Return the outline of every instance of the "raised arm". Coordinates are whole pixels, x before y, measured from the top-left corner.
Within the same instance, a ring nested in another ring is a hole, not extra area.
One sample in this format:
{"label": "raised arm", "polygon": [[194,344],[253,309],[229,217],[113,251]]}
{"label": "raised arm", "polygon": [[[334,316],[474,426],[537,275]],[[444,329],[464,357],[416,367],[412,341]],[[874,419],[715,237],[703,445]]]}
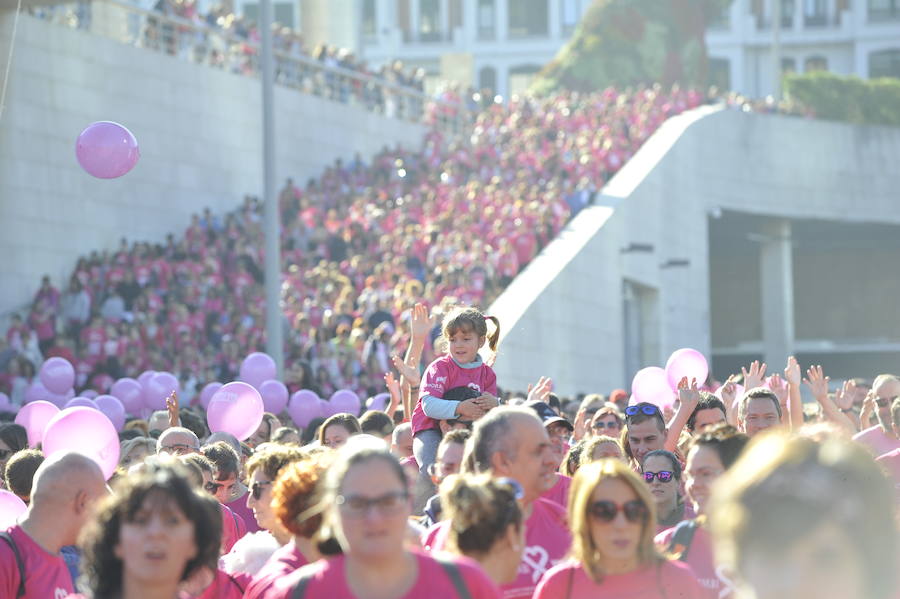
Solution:
{"label": "raised arm", "polygon": [[804,382],[810,389],[815,399],[819,403],[826,418],[853,434],[857,433],[855,424],[844,414],[828,396],[828,384],[830,379],[824,375],[822,366],[810,366],[807,372],[807,378]]}
{"label": "raised arm", "polygon": [[788,387],[789,400],[788,405],[791,428],[793,430],[798,430],[803,424],[802,396],[800,391],[801,377],[801,372],[799,364],[794,356],[789,356],[784,372]]}
{"label": "raised arm", "polygon": [[683,430],[688,420],[698,404],[700,400],[700,395],[698,385],[696,379],[692,379],[689,385],[687,378],[683,377],[678,385],[679,408],[668,426],[668,430],[664,447],[667,450],[674,453],[678,446],[678,441]]}

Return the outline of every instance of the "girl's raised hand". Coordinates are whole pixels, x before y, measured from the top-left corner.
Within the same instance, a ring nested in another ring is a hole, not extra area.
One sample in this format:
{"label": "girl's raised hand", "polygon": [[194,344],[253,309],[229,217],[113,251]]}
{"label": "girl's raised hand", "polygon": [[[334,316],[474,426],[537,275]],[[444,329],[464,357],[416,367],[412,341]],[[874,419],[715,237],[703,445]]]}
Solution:
{"label": "girl's raised hand", "polygon": [[413,387],[420,385],[421,375],[417,368],[408,366],[398,355],[393,355],[391,358],[392,363],[406,383]]}

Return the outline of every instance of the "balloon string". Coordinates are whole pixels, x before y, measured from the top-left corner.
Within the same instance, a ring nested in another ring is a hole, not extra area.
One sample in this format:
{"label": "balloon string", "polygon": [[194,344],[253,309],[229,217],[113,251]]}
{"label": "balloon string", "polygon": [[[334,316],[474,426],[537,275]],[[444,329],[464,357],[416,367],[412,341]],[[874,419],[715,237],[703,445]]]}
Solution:
{"label": "balloon string", "polygon": [[10,48],[4,76],[2,90],[0,90],[0,119],[1,121],[5,110],[5,100],[10,71],[13,55],[19,15],[21,10],[22,0],[17,0],[17,6],[14,18],[10,43]]}

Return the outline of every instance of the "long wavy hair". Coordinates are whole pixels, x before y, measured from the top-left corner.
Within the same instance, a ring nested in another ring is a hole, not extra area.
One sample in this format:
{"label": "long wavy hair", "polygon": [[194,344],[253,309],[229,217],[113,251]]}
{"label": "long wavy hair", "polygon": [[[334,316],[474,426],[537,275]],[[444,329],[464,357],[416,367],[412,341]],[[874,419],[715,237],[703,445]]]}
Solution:
{"label": "long wavy hair", "polygon": [[222,532],[222,520],[217,502],[209,495],[193,487],[184,466],[169,460],[153,460],[143,466],[141,471],[118,480],[115,492],[102,503],[95,516],[82,533],[80,545],[84,552],[82,587],[88,589],[94,599],[111,599],[121,595],[123,582],[123,562],[115,553],[115,547],[119,545],[122,524],[133,521],[138,511],[148,503],[170,502],[174,504],[193,525],[197,554],[186,562],[179,581],[184,581],[202,567],[216,569]]}

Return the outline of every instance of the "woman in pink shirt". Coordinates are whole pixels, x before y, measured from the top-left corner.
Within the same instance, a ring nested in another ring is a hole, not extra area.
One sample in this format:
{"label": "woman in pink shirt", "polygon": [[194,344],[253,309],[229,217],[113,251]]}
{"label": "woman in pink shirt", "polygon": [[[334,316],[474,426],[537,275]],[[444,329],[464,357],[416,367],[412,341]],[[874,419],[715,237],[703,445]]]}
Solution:
{"label": "woman in pink shirt", "polygon": [[702,597],[701,588],[688,567],[678,562],[669,561],[656,548],[653,542],[655,518],[655,505],[648,488],[638,476],[623,461],[606,459],[580,467],[571,485],[568,519],[573,533],[572,560],[558,565],[546,573],[535,591],[534,599],[588,599],[601,596],[623,599],[641,598],[698,599]]}
{"label": "woman in pink shirt", "polygon": [[461,595],[457,588],[464,587],[472,599],[499,599],[499,590],[478,566],[467,560],[437,559],[407,547],[407,521],[411,513],[411,501],[406,476],[398,461],[382,443],[360,441],[343,448],[328,471],[324,498],[321,505],[328,510],[343,555],[309,565],[277,581],[280,592],[270,596],[286,599],[290,598],[339,597],[343,599],[365,599],[376,593],[381,599],[458,599]]}

